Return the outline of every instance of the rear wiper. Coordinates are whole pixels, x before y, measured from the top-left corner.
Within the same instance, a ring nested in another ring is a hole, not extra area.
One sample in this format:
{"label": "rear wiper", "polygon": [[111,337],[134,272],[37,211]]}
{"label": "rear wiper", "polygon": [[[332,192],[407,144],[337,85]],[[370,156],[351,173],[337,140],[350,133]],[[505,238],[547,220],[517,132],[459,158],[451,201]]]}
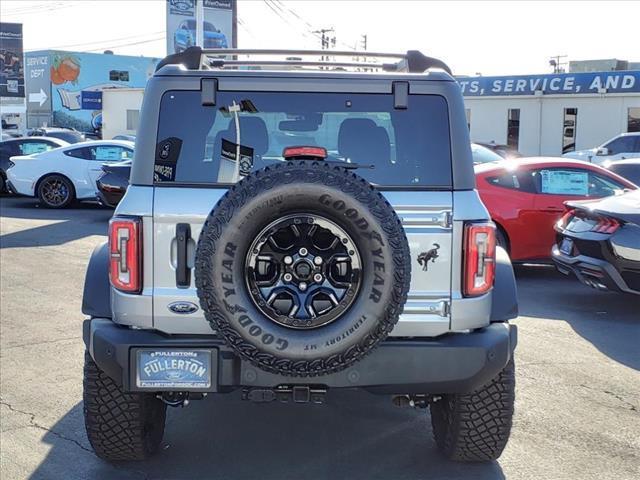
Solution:
{"label": "rear wiper", "polygon": [[340,166],[347,169],[374,169],[375,165],[371,164],[367,164],[351,163],[347,162],[339,161],[324,160],[324,163]]}

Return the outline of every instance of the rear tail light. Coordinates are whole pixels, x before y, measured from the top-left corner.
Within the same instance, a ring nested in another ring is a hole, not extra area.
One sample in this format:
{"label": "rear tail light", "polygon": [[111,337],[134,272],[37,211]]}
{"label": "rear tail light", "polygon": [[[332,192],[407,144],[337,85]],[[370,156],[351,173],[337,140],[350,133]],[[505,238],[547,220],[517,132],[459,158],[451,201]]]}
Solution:
{"label": "rear tail light", "polygon": [[568,209],[564,214],[558,221],[556,225],[559,229],[565,229],[571,220],[575,215],[576,211],[575,209]]}
{"label": "rear tail light", "polygon": [[465,296],[476,296],[481,295],[489,291],[494,284],[495,272],[496,236],[495,224],[491,223],[470,223],[465,225],[465,236],[464,281],[463,292]]}
{"label": "rear tail light", "polygon": [[110,282],[118,290],[129,293],[140,293],[142,285],[142,223],[140,218],[115,217],[109,222]]}
{"label": "rear tail light", "polygon": [[620,223],[616,220],[612,218],[604,217],[600,217],[597,222],[591,230],[594,232],[610,234],[615,232],[620,226]]}
{"label": "rear tail light", "polygon": [[307,158],[316,158],[325,159],[327,156],[327,151],[324,147],[308,146],[296,146],[292,147],[286,147],[283,151],[283,158],[287,159],[300,158],[298,157]]}

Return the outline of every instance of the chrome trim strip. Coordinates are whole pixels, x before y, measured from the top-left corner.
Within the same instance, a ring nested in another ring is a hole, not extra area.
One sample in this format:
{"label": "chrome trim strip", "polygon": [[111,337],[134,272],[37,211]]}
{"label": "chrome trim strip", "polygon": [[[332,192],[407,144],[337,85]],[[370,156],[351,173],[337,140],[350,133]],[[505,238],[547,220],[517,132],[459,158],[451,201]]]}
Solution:
{"label": "chrome trim strip", "polygon": [[402,222],[403,226],[413,228],[430,227],[434,227],[434,226],[446,229],[450,229],[452,226],[452,212],[448,208],[447,210],[431,211],[423,208],[415,207],[398,207],[396,210],[398,215]]}

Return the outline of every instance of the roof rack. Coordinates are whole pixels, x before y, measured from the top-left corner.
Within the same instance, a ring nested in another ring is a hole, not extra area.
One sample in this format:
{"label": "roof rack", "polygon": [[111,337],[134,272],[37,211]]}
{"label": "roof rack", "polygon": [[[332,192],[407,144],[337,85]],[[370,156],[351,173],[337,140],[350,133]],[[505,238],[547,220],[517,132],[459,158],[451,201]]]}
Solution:
{"label": "roof rack", "polygon": [[[225,49],[202,49],[198,47],[191,47],[180,53],[169,55],[158,63],[156,71],[166,65],[184,65],[188,70],[237,68],[241,66],[250,67],[314,67],[338,69],[355,68],[376,68],[388,72],[422,73],[431,68],[439,68],[452,75],[451,70],[445,63],[438,59],[426,56],[417,50],[412,50],[402,54],[390,53],[380,53],[361,51],[301,50]],[[237,57],[245,55],[252,57],[285,57],[280,59],[241,59]],[[337,61],[328,58],[341,58],[346,60]],[[396,60],[385,64],[383,60]],[[316,57],[316,59],[304,59],[304,57]],[[360,58],[367,59],[360,62]]]}

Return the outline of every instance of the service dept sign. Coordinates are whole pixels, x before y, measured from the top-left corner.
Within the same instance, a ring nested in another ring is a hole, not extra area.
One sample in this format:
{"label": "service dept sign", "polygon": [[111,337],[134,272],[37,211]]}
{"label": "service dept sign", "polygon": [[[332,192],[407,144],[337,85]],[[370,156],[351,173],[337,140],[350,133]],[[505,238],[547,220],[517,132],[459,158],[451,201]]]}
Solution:
{"label": "service dept sign", "polygon": [[573,73],[523,76],[479,77],[458,78],[464,97],[518,96],[535,95],[537,91],[546,95],[557,94],[587,94],[608,93],[640,93],[640,71],[613,71],[605,72]]}

